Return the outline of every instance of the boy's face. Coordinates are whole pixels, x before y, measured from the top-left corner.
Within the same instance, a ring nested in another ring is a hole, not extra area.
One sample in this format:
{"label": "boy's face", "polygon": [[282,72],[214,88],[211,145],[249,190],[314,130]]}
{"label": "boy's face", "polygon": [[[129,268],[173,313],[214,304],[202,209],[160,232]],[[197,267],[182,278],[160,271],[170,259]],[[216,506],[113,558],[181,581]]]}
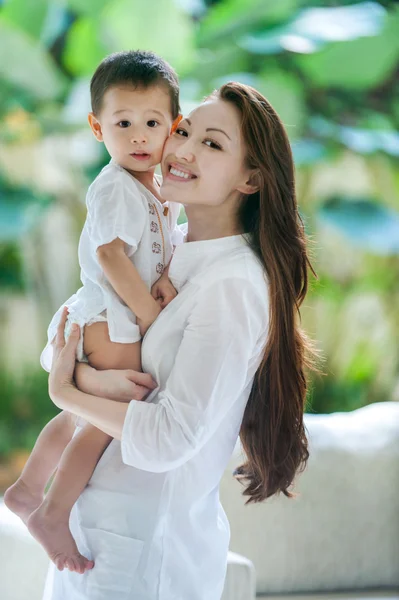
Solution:
{"label": "boy's face", "polygon": [[104,95],[100,112],[95,116],[90,112],[89,122],[94,134],[99,141],[103,141],[111,157],[121,166],[133,174],[137,172],[143,172],[160,163],[165,142],[171,131],[172,121],[170,96],[165,87],[161,85],[155,85],[148,88],[137,88],[127,85],[109,88]]}

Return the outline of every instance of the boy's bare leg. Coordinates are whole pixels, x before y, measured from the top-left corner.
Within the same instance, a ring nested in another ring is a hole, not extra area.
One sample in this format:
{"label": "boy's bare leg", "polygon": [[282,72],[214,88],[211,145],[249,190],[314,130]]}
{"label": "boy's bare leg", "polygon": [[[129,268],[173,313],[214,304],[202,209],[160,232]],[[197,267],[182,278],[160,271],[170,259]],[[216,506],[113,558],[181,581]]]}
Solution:
{"label": "boy's bare leg", "polygon": [[[89,481],[98,461],[112,438],[94,427],[88,424],[71,441],[63,454],[56,474],[50,489],[43,502],[30,516],[27,523],[30,532],[39,541],[55,564],[61,570],[65,568],[82,574],[95,565],[80,554],[69,528],[69,517],[73,506]],[[84,351],[92,368],[103,369],[125,369],[130,368],[136,370],[140,367],[140,343],[132,344],[118,344],[110,342],[107,324],[101,322],[86,327],[84,333]]]}
{"label": "boy's bare leg", "polygon": [[21,518],[25,523],[30,515],[42,502],[46,484],[55,470],[66,447],[72,438],[75,427],[76,417],[64,411],[59,414],[48,423],[40,434],[30,456],[17,481],[5,491],[4,500],[7,507]]}
{"label": "boy's bare leg", "polygon": [[27,522],[30,533],[39,541],[59,570],[67,569],[81,573],[93,567],[94,563],[81,555],[70,532],[69,525],[70,513],[74,504],[86,486],[92,474],[99,459],[109,444],[112,438],[88,423],[71,441],[63,454],[50,489],[40,506],[32,513]]}
{"label": "boy's bare leg", "polygon": [[141,342],[126,344],[111,342],[109,336],[107,323],[103,322],[99,322],[85,327],[84,334],[84,352],[88,359],[90,366],[98,370],[117,369],[131,369],[137,371],[141,371]]}

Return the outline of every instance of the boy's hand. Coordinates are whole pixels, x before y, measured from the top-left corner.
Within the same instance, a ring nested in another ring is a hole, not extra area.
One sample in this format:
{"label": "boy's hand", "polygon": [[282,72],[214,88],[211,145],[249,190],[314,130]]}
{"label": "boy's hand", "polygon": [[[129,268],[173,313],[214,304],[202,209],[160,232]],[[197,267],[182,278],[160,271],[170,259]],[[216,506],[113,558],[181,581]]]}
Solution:
{"label": "boy's hand", "polygon": [[163,309],[175,298],[177,294],[176,290],[169,279],[167,274],[164,273],[153,286],[151,290],[151,293],[154,299],[158,301],[162,309]]}

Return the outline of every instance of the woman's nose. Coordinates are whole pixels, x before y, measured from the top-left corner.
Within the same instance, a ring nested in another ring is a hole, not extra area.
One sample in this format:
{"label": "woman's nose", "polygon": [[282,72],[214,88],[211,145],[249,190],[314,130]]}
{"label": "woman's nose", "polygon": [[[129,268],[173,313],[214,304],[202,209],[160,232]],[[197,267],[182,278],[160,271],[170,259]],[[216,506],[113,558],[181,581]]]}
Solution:
{"label": "woman's nose", "polygon": [[195,160],[193,151],[190,140],[187,141],[182,143],[177,147],[175,152],[176,158],[187,161],[187,162],[191,163]]}

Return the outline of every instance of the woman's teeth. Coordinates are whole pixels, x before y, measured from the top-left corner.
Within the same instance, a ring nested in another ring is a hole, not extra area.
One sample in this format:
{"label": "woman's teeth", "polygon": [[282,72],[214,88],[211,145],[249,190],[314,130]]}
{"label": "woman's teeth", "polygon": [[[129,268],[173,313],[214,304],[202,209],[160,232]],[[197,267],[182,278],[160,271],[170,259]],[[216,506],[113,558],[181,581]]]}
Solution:
{"label": "woman's teeth", "polygon": [[191,175],[187,173],[180,171],[172,167],[170,169],[170,173],[173,175],[186,179],[190,179],[191,177]]}

